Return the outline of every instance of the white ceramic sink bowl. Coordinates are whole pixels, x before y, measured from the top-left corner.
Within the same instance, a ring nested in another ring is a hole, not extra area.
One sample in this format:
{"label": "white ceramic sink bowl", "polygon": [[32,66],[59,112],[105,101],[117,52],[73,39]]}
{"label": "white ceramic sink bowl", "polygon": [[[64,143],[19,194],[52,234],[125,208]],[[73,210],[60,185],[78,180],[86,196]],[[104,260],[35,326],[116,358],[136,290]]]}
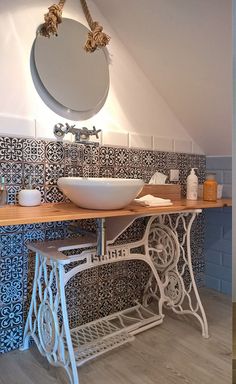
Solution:
{"label": "white ceramic sink bowl", "polygon": [[106,210],[115,209],[121,209],[130,203],[141,191],[144,184],[143,180],[137,179],[102,178],[70,177],[63,177],[58,179],[58,185],[61,191],[74,203],[82,208]]}

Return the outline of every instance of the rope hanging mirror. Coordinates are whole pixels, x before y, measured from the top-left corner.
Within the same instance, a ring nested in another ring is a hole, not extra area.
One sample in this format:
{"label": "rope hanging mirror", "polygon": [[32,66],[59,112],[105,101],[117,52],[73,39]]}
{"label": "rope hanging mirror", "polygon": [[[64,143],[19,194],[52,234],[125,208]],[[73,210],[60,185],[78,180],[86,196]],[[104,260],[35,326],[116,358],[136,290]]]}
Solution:
{"label": "rope hanging mirror", "polygon": [[[103,32],[103,28],[98,22],[93,20],[87,5],[86,0],[80,0],[81,5],[87,21],[91,31],[88,33],[88,37],[86,42],[84,48],[86,52],[94,52],[98,48],[104,47],[108,44],[110,40],[110,36],[109,36]],[[41,36],[50,37],[52,34],[57,36],[58,32],[58,26],[62,21],[62,16],[63,8],[65,4],[66,0],[60,0],[58,4],[54,4],[48,8],[49,12],[44,15],[44,23],[40,31]]]}
{"label": "rope hanging mirror", "polygon": [[[104,104],[107,98],[110,83],[108,54],[105,48],[111,38],[104,33],[103,29],[98,22],[93,21],[85,1],[81,0],[81,6],[83,3],[83,10],[90,25],[91,30],[76,20],[62,17],[63,8],[66,0],[60,0],[60,2],[49,7],[48,13],[44,15],[44,23],[38,27],[35,40],[32,48],[31,61],[31,71],[32,77],[35,87],[41,98],[47,106],[57,114],[67,119],[76,121],[88,119],[98,113]],[[87,52],[93,52],[91,55]]]}

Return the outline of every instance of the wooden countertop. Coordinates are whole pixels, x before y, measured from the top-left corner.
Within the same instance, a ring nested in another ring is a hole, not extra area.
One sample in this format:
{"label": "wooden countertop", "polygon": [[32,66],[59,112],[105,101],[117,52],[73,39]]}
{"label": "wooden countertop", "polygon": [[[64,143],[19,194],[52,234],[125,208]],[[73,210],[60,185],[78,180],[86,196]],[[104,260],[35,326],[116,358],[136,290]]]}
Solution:
{"label": "wooden countertop", "polygon": [[217,208],[232,206],[232,199],[221,199],[216,202],[207,202],[202,200],[190,201],[183,199],[182,200],[174,201],[172,206],[162,207],[143,207],[133,203],[120,210],[89,210],[80,208],[71,203],[44,204],[34,207],[23,207],[16,205],[12,206],[8,205],[0,208],[0,226],[26,224],[38,223],[43,222],[50,222],[71,220],[82,219],[99,218],[129,216],[150,215],[164,213],[172,213],[194,209]]}

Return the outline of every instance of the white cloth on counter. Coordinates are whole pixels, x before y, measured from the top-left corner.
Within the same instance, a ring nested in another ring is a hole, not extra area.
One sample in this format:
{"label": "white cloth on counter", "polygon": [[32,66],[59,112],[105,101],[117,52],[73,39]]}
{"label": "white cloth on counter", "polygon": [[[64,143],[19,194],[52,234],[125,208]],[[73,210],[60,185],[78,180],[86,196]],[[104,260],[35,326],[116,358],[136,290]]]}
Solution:
{"label": "white cloth on counter", "polygon": [[153,206],[151,207],[158,206],[168,206],[173,205],[173,204],[170,199],[165,199],[157,197],[151,196],[153,195],[147,194],[149,195],[146,195],[136,199],[134,199],[134,202],[137,203],[142,206]]}

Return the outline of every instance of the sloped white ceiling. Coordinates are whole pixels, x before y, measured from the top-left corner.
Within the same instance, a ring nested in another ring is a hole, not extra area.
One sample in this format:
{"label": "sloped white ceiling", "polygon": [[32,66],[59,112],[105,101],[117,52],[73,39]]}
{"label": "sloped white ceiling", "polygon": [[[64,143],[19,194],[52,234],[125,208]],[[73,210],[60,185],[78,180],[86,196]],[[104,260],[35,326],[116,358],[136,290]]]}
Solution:
{"label": "sloped white ceiling", "polygon": [[[94,2],[108,21],[140,67],[153,84],[157,90],[169,105],[185,128],[207,155],[231,155],[232,85],[232,19],[231,0],[108,0],[94,0]],[[154,120],[159,118],[155,115]]]}

